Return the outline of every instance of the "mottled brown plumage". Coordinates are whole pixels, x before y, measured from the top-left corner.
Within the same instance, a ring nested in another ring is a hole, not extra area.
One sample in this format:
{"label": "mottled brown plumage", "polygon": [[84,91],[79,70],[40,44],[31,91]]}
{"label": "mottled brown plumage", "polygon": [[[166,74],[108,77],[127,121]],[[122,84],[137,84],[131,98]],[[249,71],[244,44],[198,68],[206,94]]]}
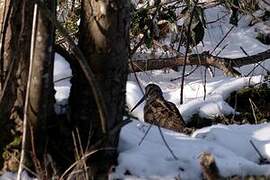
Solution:
{"label": "mottled brown plumage", "polygon": [[143,99],[147,100],[146,101],[144,108],[144,118],[145,122],[159,126],[165,128],[179,132],[183,132],[185,127],[185,123],[180,113],[175,104],[164,99],[162,91],[158,85],[154,84],[150,84],[146,86],[145,91],[145,96]]}

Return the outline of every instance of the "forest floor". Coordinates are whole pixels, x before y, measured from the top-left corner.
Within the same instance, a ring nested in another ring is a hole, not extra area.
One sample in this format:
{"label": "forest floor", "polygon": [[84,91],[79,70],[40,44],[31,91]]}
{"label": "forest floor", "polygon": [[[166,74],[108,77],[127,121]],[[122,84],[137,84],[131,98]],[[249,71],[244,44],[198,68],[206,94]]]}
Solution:
{"label": "forest floor", "polygon": [[[135,73],[128,76],[126,99],[127,105],[130,110],[143,95],[142,91],[147,84],[152,83],[158,84],[164,92],[165,99],[175,103],[187,124],[196,129],[192,134],[188,135],[162,129],[165,139],[176,158],[174,158],[165,144],[157,127],[153,126],[141,144],[139,145],[149,126],[143,119],[143,103],[132,112],[133,121],[122,128],[120,136],[118,164],[110,175],[111,179],[176,179],[193,180],[202,179],[203,170],[200,164],[200,158],[203,153],[207,152],[212,154],[218,167],[220,176],[224,177],[254,175],[270,175],[270,117],[269,80],[266,75],[270,70],[270,59],[258,64],[243,66],[237,70],[242,73],[242,77],[226,77],[219,69],[213,69],[214,77],[203,67],[188,66],[185,73],[194,72],[186,77],[183,96],[184,103],[180,105],[180,90],[181,84],[180,80],[172,80],[182,75],[182,66],[176,71],[170,69],[166,70],[159,70],[136,73],[139,83],[135,77]],[[254,26],[249,26],[250,17],[242,16],[238,24],[214,52],[220,56],[233,58],[246,56],[242,49],[251,55],[268,50],[270,46],[263,44],[256,39],[258,27],[262,27],[264,23],[258,23]],[[218,43],[231,28],[228,17],[225,17],[217,22],[208,24],[203,42],[193,49],[194,53],[213,50]],[[57,104],[55,106],[57,113],[64,113],[66,109],[67,99],[69,95],[70,84],[69,79],[55,83]],[[71,76],[71,71],[69,66],[62,57],[56,55],[54,76],[56,81],[62,78]],[[225,12],[223,8],[219,6],[206,10],[206,21],[213,21],[218,17],[222,17]],[[14,179],[15,174],[7,173],[1,179]]]}
{"label": "forest floor", "polygon": [[[200,157],[202,153],[207,152],[212,154],[222,177],[257,175],[270,175],[270,117],[270,94],[268,77],[270,68],[270,59],[258,64],[247,65],[237,69],[243,75],[239,77],[226,77],[219,69],[214,69],[214,77],[203,67],[188,66],[186,72],[187,74],[195,69],[193,73],[185,78],[184,96],[184,103],[180,105],[180,94],[181,80],[172,80],[182,75],[182,68],[180,67],[178,72],[173,70],[159,70],[136,73],[137,81],[134,74],[130,74],[127,83],[127,95],[126,99],[128,108],[131,109],[143,95],[142,91],[147,84],[154,83],[160,86],[164,93],[165,99],[176,104],[184,119],[189,126],[197,129],[190,135],[183,134],[164,129],[162,131],[169,146],[177,158],[176,160],[165,145],[157,127],[152,127],[141,144],[139,144],[150,125],[143,122],[143,103],[130,114],[136,118],[122,129],[120,139],[118,164],[111,176],[112,178],[139,179],[202,179],[202,168],[200,164]],[[249,26],[250,17],[244,16],[240,18],[238,27],[235,27],[232,31],[215,51],[220,52],[218,56],[234,58],[246,56],[241,48],[251,55],[268,50],[270,46],[263,44],[256,39],[257,29],[262,27],[264,23],[258,23],[254,26]],[[212,50],[230,29],[232,25],[228,24],[229,20],[226,17],[220,21],[208,25],[203,42],[193,49],[195,53]],[[223,7],[217,7],[206,10],[206,21],[214,21],[216,17],[221,17],[225,12]]]}

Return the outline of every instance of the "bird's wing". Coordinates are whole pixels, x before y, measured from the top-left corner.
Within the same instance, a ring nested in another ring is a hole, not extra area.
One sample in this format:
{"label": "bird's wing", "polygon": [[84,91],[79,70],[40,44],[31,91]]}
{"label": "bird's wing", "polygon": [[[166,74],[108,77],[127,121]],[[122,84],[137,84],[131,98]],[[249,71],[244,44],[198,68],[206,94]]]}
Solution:
{"label": "bird's wing", "polygon": [[177,115],[184,125],[186,125],[185,120],[184,122],[183,118],[175,104],[171,102],[167,101],[166,102],[167,106],[173,113]]}

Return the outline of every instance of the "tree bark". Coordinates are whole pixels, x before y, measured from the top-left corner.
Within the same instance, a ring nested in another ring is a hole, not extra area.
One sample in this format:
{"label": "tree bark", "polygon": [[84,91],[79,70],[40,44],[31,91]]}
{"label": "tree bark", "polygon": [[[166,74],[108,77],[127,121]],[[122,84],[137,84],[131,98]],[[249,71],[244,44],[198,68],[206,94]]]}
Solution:
{"label": "tree bark", "polygon": [[[245,65],[257,63],[261,61],[263,61],[269,58],[270,58],[270,50],[269,50],[262,52],[255,55],[247,56],[249,57],[233,58],[224,58],[211,55],[207,52],[205,52],[201,54],[195,54],[189,55],[187,61],[187,65],[196,65],[213,66],[218,68],[224,72],[224,74],[230,75],[237,74],[236,70],[234,70],[234,67],[240,67]],[[173,67],[180,66],[184,64],[184,58],[183,56],[180,56],[176,57],[172,57],[156,59],[138,60],[131,60],[129,63],[129,71],[132,72],[136,72],[150,70],[160,69],[168,67],[172,68]]]}
{"label": "tree bark", "polygon": [[[23,119],[29,69],[30,48],[34,1],[30,0],[22,0],[18,1],[6,1],[8,4],[6,11],[6,22],[3,27],[3,35],[1,53],[1,73],[2,75],[0,101],[0,129],[7,133],[0,138],[1,157],[0,166],[4,165],[4,171],[18,171],[18,167],[20,158],[21,148],[23,130]],[[52,55],[52,35],[53,31],[48,23],[38,14],[37,35],[35,44],[34,59],[34,67],[32,80],[30,88],[29,106],[27,114],[27,119],[33,128],[34,137],[27,137],[27,154],[24,166],[33,169],[32,162],[33,156],[31,142],[33,138],[36,150],[40,162],[43,162],[43,155],[40,147],[44,146],[45,141],[42,141],[44,134],[39,134],[45,131],[44,123],[53,111],[53,85],[52,72],[53,68]],[[36,133],[39,126],[42,126],[40,133]],[[35,140],[39,137],[39,141]]]}
{"label": "tree bark", "polygon": [[[101,93],[104,98],[108,118],[106,121],[108,131],[113,128],[122,121],[125,102],[125,91],[128,69],[128,46],[129,42],[128,38],[129,28],[129,4],[124,0],[117,1],[101,0],[89,0],[91,1],[82,0],[82,15],[80,27],[80,32],[79,45],[95,75],[95,79],[101,90]],[[94,99],[88,83],[85,78],[78,64],[72,62],[73,77],[70,98],[70,107],[72,123],[79,129],[82,145],[87,150],[92,149],[87,147],[87,142],[92,143],[89,147],[99,140],[104,136],[101,126],[100,119],[96,103]],[[112,147],[116,149],[112,152],[101,151],[91,158],[89,163],[91,176],[96,176],[102,174],[107,174],[109,167],[116,159],[116,151],[118,140],[119,130],[114,136],[110,136],[110,138],[99,147]]]}
{"label": "tree bark", "polygon": [[[34,34],[33,45],[33,57],[31,77],[29,91],[29,101],[27,109],[28,133],[28,138],[26,143],[28,144],[28,151],[32,153],[36,151],[34,162],[35,168],[39,175],[41,179],[45,179],[45,170],[46,168],[44,163],[46,158],[47,149],[46,144],[48,141],[48,134],[47,130],[48,126],[54,117],[54,105],[53,72],[53,64],[54,54],[53,50],[54,38],[54,29],[52,23],[50,23],[49,19],[44,16],[39,7],[37,9],[37,14],[36,27],[32,33]],[[54,2],[49,0],[42,2],[50,9],[54,12],[55,6]],[[32,158],[30,155],[28,157]],[[30,160],[26,159],[28,161]]]}
{"label": "tree bark", "polygon": [[[33,3],[29,0],[24,0],[20,1],[10,1],[7,11],[7,21],[3,30],[3,45],[1,50],[1,54],[2,74],[4,75],[1,93],[0,107],[1,121],[0,129],[6,132],[5,136],[1,136],[0,145],[1,143],[1,153],[3,153],[4,163],[4,170],[11,171],[17,171],[20,154],[20,149],[22,133],[23,111],[25,96],[28,72],[31,34]],[[1,165],[3,165],[3,160],[1,160]]]}

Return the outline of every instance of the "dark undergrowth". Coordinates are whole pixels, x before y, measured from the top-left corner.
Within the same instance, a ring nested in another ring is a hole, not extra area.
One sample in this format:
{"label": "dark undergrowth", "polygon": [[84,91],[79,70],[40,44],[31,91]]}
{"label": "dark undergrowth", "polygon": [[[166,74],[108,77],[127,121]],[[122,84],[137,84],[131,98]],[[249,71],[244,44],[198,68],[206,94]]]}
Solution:
{"label": "dark undergrowth", "polygon": [[216,124],[220,123],[228,125],[229,124],[258,124],[268,122],[270,122],[270,88],[265,83],[255,87],[247,87],[235,92],[234,91],[226,101],[230,106],[235,108],[237,112],[233,115],[225,116],[218,116],[213,119],[200,118],[198,114],[193,115],[190,122],[186,126],[197,129]]}

